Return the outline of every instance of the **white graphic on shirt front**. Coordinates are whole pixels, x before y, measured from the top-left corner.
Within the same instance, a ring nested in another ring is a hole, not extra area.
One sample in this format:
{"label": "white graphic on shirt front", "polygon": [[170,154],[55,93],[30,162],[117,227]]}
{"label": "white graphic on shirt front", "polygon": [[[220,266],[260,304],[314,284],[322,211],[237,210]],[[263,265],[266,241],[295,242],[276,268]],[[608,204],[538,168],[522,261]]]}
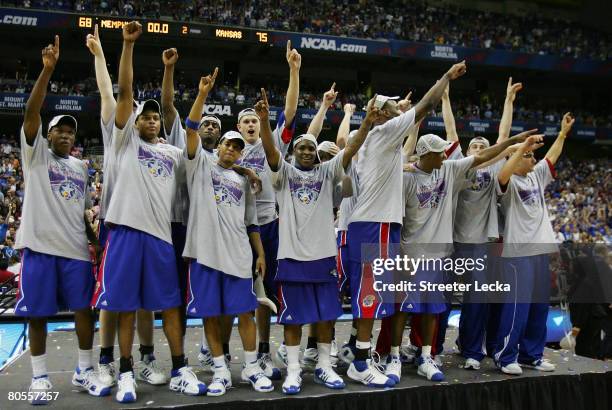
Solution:
{"label": "white graphic on shirt front", "polygon": [[292,196],[297,199],[302,203],[307,205],[315,202],[318,198],[322,185],[322,181],[300,175],[293,175],[288,177],[289,186]]}
{"label": "white graphic on shirt front", "polygon": [[419,208],[438,208],[442,200],[446,194],[446,185],[445,180],[442,178],[432,182],[431,184],[426,185],[422,185],[418,187],[417,198],[419,202]]}
{"label": "white graphic on shirt front", "polygon": [[241,184],[233,180],[227,178],[222,174],[218,173],[215,169],[211,169],[211,173],[215,197],[217,205],[223,204],[229,206],[239,206],[244,193]]}
{"label": "white graphic on shirt front", "polygon": [[142,167],[144,167],[150,175],[157,179],[157,178],[165,180],[173,176],[173,162],[171,158],[163,153],[156,150],[152,150],[142,144],[138,149],[138,159]]}
{"label": "white graphic on shirt front", "polygon": [[58,198],[75,203],[83,200],[85,189],[85,179],[83,174],[75,171],[59,162],[50,161],[48,167],[49,178],[52,190]]}

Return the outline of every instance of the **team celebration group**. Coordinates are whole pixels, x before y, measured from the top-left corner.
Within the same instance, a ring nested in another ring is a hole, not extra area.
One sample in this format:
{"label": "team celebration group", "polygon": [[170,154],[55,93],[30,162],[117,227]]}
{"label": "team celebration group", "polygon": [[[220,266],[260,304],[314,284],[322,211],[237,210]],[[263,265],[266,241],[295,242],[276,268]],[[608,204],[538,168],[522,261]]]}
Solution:
{"label": "team celebration group", "polygon": [[[449,100],[449,84],[467,73],[465,61],[452,66],[415,105],[406,98],[373,95],[358,129],[349,130],[354,107],[348,103],[335,142],[317,142],[328,109],[336,100],[334,85],[323,96],[321,107],[304,134],[295,135],[301,56],[288,42],[286,51],[289,79],[284,109],[277,115],[275,129],[270,127],[270,109],[264,88],[259,103],[238,113],[236,130],[222,132],[219,117],[203,114],[207,95],[214,88],[218,70],[201,78],[194,104],[182,120],[174,105],[174,69],[180,56],[175,48],[162,51],[164,70],[161,100],[133,101],[133,49],[143,30],[138,22],[124,25],[116,100],[97,29],[86,37],[86,47],[92,52],[101,101],[100,123],[104,145],[104,176],[97,233],[84,214],[90,207],[87,166],[69,154],[76,138],[77,120],[68,114],[51,118],[44,135],[40,113],[60,52],[60,37],[42,50],[43,68],[27,102],[21,136],[21,151],[26,185],[22,220],[16,246],[24,252],[15,313],[28,318],[33,377],[29,391],[41,394],[53,390],[46,367],[47,318],[66,308],[74,312],[79,358],[71,383],[95,396],[107,396],[116,384],[116,400],[122,403],[137,401],[136,379],[158,386],[169,382],[153,353],[153,311],[160,311],[172,361],[169,389],[188,395],[224,395],[233,382],[230,370],[229,341],[235,317],[245,356],[239,378],[261,393],[274,391],[273,380],[282,380],[282,392],[289,395],[301,392],[303,369],[313,370],[315,382],[331,389],[343,389],[347,378],[370,387],[391,388],[400,382],[403,362],[415,362],[417,374],[434,382],[445,380],[440,359],[450,304],[434,292],[407,291],[391,301],[375,289],[371,259],[420,254],[423,244],[438,244],[434,257],[482,257],[486,244],[504,239],[501,273],[522,294],[549,287],[548,257],[555,242],[544,198],[545,186],[555,178],[555,165],[574,121],[569,112],[562,120],[559,135],[541,161],[535,160],[534,151],[543,146],[543,136],[532,130],[510,137],[514,98],[523,86],[510,78],[497,142],[475,136],[462,154]],[[502,304],[470,303],[463,304],[457,343],[467,369],[478,369],[487,354],[505,374],[521,375],[523,366],[551,372],[555,366],[543,358],[548,304],[511,302]],[[186,363],[183,347],[187,317],[203,318],[204,332],[198,360],[213,376],[204,383]],[[421,120],[441,102],[447,134],[445,140],[431,133],[417,137]],[[342,313],[342,297],[350,296],[353,321],[350,339],[338,349],[333,328]],[[270,319],[273,312],[285,331],[274,362],[270,348]],[[100,310],[100,358],[96,371],[92,352],[95,320],[92,307]],[[441,270],[411,272],[415,278],[443,284],[448,276]],[[371,342],[374,320],[383,320],[376,350],[387,354],[384,360],[373,359]],[[131,351],[136,330],[140,344],[140,360],[134,364]],[[309,324],[308,346],[300,350],[303,324]],[[408,318],[411,322],[410,345],[401,346]],[[115,367],[113,346],[118,338],[120,366]],[[33,404],[44,404],[48,396],[36,393]],[[341,365],[348,365],[344,379],[336,372]]]}

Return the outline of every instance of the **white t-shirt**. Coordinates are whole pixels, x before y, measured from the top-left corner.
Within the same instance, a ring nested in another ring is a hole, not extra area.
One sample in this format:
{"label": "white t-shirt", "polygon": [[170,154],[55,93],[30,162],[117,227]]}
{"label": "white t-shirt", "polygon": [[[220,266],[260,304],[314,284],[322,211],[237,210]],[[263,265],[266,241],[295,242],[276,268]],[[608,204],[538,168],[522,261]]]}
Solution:
{"label": "white t-shirt", "polygon": [[505,191],[502,190],[497,179],[495,180],[497,193],[501,196],[502,209],[505,216],[504,245],[502,256],[508,257],[531,256],[557,252],[558,248],[548,213],[544,194],[546,186],[553,180],[556,175],[553,165],[546,159],[538,162],[532,171],[525,176],[515,175],[511,176]]}
{"label": "white t-shirt", "polygon": [[357,171],[356,171],[358,164],[358,154],[352,158],[351,165],[347,173],[351,180],[352,190],[352,196],[342,199],[338,213],[338,231],[346,231],[348,228],[348,221],[349,221],[356,203],[359,192],[359,187]]}
{"label": "white t-shirt", "polygon": [[453,209],[455,201],[454,197],[458,191],[456,187],[464,184],[468,172],[472,166],[475,157],[469,157],[459,160],[445,160],[440,169],[435,169],[430,173],[426,173],[415,166],[413,171],[404,173],[404,185],[405,211],[401,235],[401,246],[410,245],[447,244],[448,246],[432,249],[424,248],[427,256],[446,256],[452,252],[453,234]]}
{"label": "white t-shirt", "polygon": [[[271,171],[267,162],[261,139],[260,137],[254,144],[247,143],[242,152],[242,156],[236,164],[252,170],[256,172],[262,182],[262,189],[256,196],[256,201],[258,220],[260,225],[264,225],[277,219],[275,191],[272,186],[271,177]],[[293,126],[289,128],[285,127],[284,115],[282,112],[279,119],[273,134],[275,143],[281,154],[281,158],[284,158],[288,150],[293,133]],[[293,123],[295,125],[295,118]]]}
{"label": "white t-shirt", "polygon": [[414,108],[380,125],[374,127],[369,133],[359,153],[360,157],[357,169],[359,189],[359,194],[349,222],[382,222],[401,223],[403,214],[402,195],[402,142],[410,127],[414,125],[415,115]]}
{"label": "white t-shirt", "polygon": [[103,177],[101,195],[100,199],[98,219],[104,220],[110,201],[114,185],[115,175],[115,168],[113,162],[114,156],[110,153],[111,147],[112,136],[115,120],[115,112],[113,112],[108,122],[104,123],[101,117],[100,124],[102,133],[104,150],[103,167]]}
{"label": "white t-shirt", "polygon": [[185,182],[180,180],[181,176],[177,171],[182,165],[183,159],[182,150],[171,145],[162,143],[152,144],[146,142],[141,139],[138,132],[134,126],[135,117],[133,113],[123,129],[114,128],[110,153],[115,156],[116,176],[113,193],[105,219],[106,223],[128,226],[159,238],[171,244],[171,231],[172,209],[177,184]]}
{"label": "white t-shirt", "polygon": [[[177,185],[172,211],[172,221],[186,225],[189,211],[189,198],[186,181],[185,168],[184,164],[182,161],[181,164],[177,170],[177,174],[180,175],[179,180],[185,182]],[[177,112],[170,133],[167,134],[164,127],[164,132],[165,138],[167,143],[182,150],[185,148],[186,140],[186,130],[182,127],[180,117]]]}
{"label": "white t-shirt", "polygon": [[455,216],[454,231],[454,241],[461,243],[485,243],[492,239],[498,238],[499,234],[497,206],[497,196],[495,190],[495,181],[501,169],[505,163],[505,159],[471,173],[467,182],[468,187],[459,192]]}
{"label": "white t-shirt", "polygon": [[16,249],[28,248],[34,251],[51,255],[86,261],[90,260],[84,215],[86,208],[90,206],[87,188],[88,173],[86,163],[71,156],[64,158],[53,153],[49,148],[48,140],[42,136],[42,124],[31,147],[28,143],[23,128],[21,130],[21,149],[25,186],[21,223],[16,235]]}
{"label": "white t-shirt", "polygon": [[342,165],[344,149],[331,160],[323,163],[310,170],[301,170],[282,159],[278,171],[272,173],[272,179],[273,185],[277,192],[277,197],[279,204],[279,240],[278,259],[290,259],[302,261],[311,261],[336,256],[336,248],[333,209],[333,194],[334,188],[345,174]]}
{"label": "white t-shirt", "polygon": [[188,221],[186,242],[183,256],[195,259],[201,264],[230,275],[242,278],[251,278],[252,253],[247,230],[249,226],[258,225],[255,200],[246,177],[241,176],[232,169],[226,169],[217,164],[215,160],[203,150],[198,150],[192,160],[186,159],[187,180],[191,202]]}

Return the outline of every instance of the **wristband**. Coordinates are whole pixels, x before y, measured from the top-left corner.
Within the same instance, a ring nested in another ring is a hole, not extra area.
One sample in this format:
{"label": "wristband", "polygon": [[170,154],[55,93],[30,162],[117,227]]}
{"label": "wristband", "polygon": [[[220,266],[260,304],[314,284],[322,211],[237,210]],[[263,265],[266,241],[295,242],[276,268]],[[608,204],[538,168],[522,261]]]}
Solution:
{"label": "wristband", "polygon": [[196,131],[200,130],[199,129],[199,122],[190,120],[188,117],[185,119],[185,123],[186,127]]}

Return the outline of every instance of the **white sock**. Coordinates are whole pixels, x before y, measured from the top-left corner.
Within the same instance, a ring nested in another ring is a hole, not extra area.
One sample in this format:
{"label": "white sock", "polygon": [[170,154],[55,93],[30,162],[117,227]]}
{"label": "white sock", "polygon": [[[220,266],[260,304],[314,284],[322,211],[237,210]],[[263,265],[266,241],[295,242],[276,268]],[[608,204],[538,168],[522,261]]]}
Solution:
{"label": "white sock", "polygon": [[399,356],[400,347],[398,346],[391,346],[390,355],[395,356]]}
{"label": "white sock", "polygon": [[287,358],[288,368],[297,369],[295,368],[300,368],[299,357],[299,350],[300,346],[299,345],[293,346],[286,345],[287,354]]}
{"label": "white sock", "polygon": [[214,367],[217,368],[226,368],[226,363],[224,355],[220,355],[222,356],[214,357],[213,356]]}
{"label": "white sock", "polygon": [[330,357],[331,345],[330,343],[317,343],[318,357],[316,368],[327,368],[331,367]]}
{"label": "white sock", "polygon": [[371,347],[371,343],[370,341],[364,342],[357,340],[356,343],[356,348],[359,349],[365,349],[369,350]]}
{"label": "white sock", "polygon": [[244,359],[247,366],[255,364],[257,365],[257,351],[246,351],[245,349],[244,354]]}
{"label": "white sock", "polygon": [[33,377],[38,377],[47,375],[46,358],[46,354],[42,354],[44,355],[35,356],[31,356],[31,366],[32,364]]}
{"label": "white sock", "polygon": [[421,355],[423,357],[431,356],[431,346],[422,346],[422,350]]}
{"label": "white sock", "polygon": [[84,350],[78,349],[78,366],[80,370],[84,370],[88,368],[92,367],[92,360],[93,354],[91,349],[87,350]]}

